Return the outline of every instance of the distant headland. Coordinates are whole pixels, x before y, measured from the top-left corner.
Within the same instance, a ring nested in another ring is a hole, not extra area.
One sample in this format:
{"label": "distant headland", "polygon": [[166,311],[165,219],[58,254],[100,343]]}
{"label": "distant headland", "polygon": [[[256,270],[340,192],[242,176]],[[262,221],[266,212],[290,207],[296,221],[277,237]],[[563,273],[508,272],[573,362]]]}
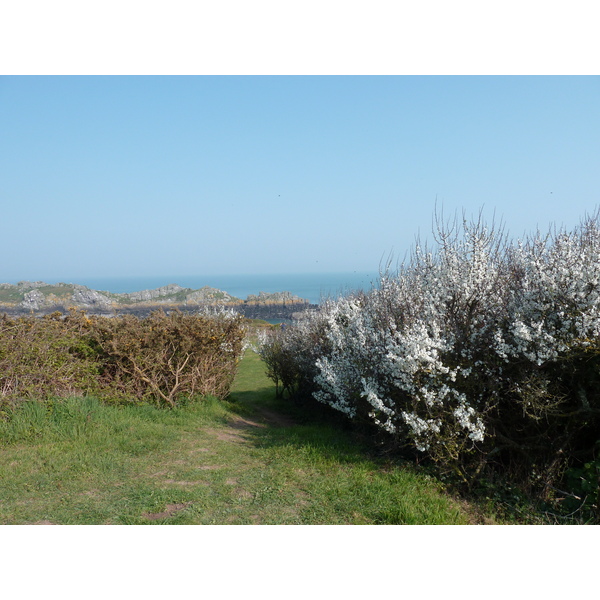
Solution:
{"label": "distant headland", "polygon": [[57,283],[51,284],[41,281],[21,281],[16,284],[0,283],[0,313],[17,314],[47,314],[55,311],[66,312],[71,308],[81,309],[91,314],[105,315],[131,313],[141,315],[147,314],[157,308],[182,310],[186,312],[195,311],[203,307],[216,306],[230,307],[250,318],[279,319],[291,318],[293,313],[312,306],[308,300],[300,298],[287,291],[271,293],[261,292],[257,295],[248,295],[246,299],[237,298],[224,291],[207,286],[197,289],[186,288],[176,284],[171,284],[154,289],[128,293],[117,293],[95,290],[83,285],[68,283]]}

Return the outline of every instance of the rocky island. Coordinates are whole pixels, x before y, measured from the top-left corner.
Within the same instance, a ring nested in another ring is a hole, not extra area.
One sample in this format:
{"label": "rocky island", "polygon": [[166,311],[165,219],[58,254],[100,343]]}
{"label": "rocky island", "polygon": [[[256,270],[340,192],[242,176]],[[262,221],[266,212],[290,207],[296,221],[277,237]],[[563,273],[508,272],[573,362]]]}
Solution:
{"label": "rocky island", "polygon": [[20,315],[31,314],[42,315],[57,311],[65,313],[71,308],[81,309],[90,314],[113,316],[119,314],[133,314],[143,316],[159,308],[192,312],[211,306],[224,306],[229,307],[249,318],[272,319],[291,319],[292,314],[313,306],[307,301],[287,292],[266,293],[261,291],[258,295],[249,295],[246,300],[235,297],[224,291],[206,286],[198,289],[185,288],[176,284],[171,284],[154,289],[130,293],[116,293],[94,290],[82,285],[67,283],[50,284],[40,281],[35,282],[21,281],[16,284],[0,283],[0,314]]}

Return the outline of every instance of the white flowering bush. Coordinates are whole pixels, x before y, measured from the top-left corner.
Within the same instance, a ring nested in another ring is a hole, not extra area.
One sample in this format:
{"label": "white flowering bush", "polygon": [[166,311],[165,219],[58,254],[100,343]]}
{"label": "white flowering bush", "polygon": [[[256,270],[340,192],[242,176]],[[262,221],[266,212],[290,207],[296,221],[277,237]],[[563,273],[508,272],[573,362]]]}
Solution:
{"label": "white flowering bush", "polygon": [[497,397],[497,385],[490,386],[496,374],[498,361],[488,349],[502,304],[502,297],[496,294],[507,274],[501,261],[502,236],[496,237],[480,223],[469,225],[465,224],[461,240],[440,229],[440,250],[435,254],[417,246],[409,263],[400,269],[397,276],[382,276],[379,288],[368,293],[340,299],[324,309],[327,320],[326,338],[331,351],[317,359],[316,391],[313,396],[353,418],[368,419],[401,444],[409,444],[449,464],[484,440],[486,427],[483,418]]}
{"label": "white flowering bush", "polygon": [[600,339],[600,228],[598,215],[587,218],[572,232],[562,231],[509,243],[500,228],[486,226],[482,220],[452,226],[438,225],[435,252],[417,244],[409,261],[394,274],[382,274],[378,288],[328,301],[300,323],[261,341],[261,352],[270,366],[270,376],[283,382],[282,389],[312,397],[356,421],[369,421],[395,444],[412,447],[468,478],[487,464],[520,465],[541,474],[547,485],[559,477],[577,451],[585,453],[598,439]]}

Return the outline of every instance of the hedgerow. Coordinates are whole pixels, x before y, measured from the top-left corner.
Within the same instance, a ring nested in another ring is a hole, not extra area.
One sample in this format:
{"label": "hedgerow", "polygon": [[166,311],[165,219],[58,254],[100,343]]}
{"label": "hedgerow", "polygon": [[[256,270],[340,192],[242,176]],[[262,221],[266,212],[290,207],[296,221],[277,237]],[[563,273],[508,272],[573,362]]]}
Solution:
{"label": "hedgerow", "polygon": [[81,395],[98,391],[99,364],[96,359],[96,353],[90,345],[86,330],[87,326],[82,317],[64,319],[59,312],[40,318],[31,316],[12,319],[4,315],[0,320],[0,401],[3,405],[23,399],[58,396]]}
{"label": "hedgerow", "polygon": [[81,311],[72,310],[65,316],[58,312],[42,318],[30,316],[12,319],[5,316],[0,319],[0,403],[6,406],[24,399],[42,399],[78,395],[94,395],[106,401],[133,402],[150,402],[173,407],[183,398],[209,395],[222,398],[228,394],[241,355],[245,334],[242,318],[230,312],[191,315],[174,312],[168,315],[160,310],[143,319],[132,316],[110,318],[90,316]]}
{"label": "hedgerow", "polygon": [[[376,288],[325,302],[318,312],[307,313],[293,326],[261,338],[259,350],[269,366],[269,375],[289,393],[312,398],[346,415],[350,420],[373,424],[390,444],[424,454],[471,486],[481,474],[493,472],[507,473],[546,499],[568,498],[558,490],[572,471],[588,463],[587,473],[596,472],[600,419],[600,224],[597,212],[570,232],[560,230],[510,243],[500,227],[487,227],[483,220],[447,225],[438,220],[435,251],[417,244],[408,260],[393,274],[385,272]],[[598,518],[598,481],[590,504]]]}

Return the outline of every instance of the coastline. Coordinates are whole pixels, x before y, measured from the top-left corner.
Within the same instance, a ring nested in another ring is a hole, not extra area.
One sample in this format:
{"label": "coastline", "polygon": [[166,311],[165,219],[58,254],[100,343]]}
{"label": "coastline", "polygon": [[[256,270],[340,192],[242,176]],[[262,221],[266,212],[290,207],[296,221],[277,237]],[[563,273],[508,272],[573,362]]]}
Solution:
{"label": "coastline", "polygon": [[[43,280],[52,283],[61,282],[84,286],[94,290],[122,294],[156,289],[171,284],[176,284],[185,288],[198,289],[207,286],[224,291],[232,296],[244,300],[251,295],[257,295],[261,292],[272,293],[287,291],[300,298],[307,300],[311,304],[319,304],[325,297],[335,297],[359,289],[369,290],[379,277],[377,272],[356,271],[346,272],[275,274],[239,274],[189,275],[185,276],[169,275],[118,277],[47,277]],[[7,283],[16,284],[19,280],[11,279]]]}
{"label": "coastline", "polygon": [[270,293],[261,292],[257,295],[249,295],[245,300],[235,297],[224,291],[208,287],[198,289],[184,288],[176,284],[129,293],[114,293],[96,290],[79,284],[56,283],[52,284],[41,281],[21,281],[16,284],[0,283],[0,313],[12,317],[34,316],[42,317],[56,313],[67,314],[72,309],[84,311],[88,315],[111,317],[131,315],[143,318],[160,309],[168,314],[174,311],[191,314],[222,308],[235,311],[247,318],[276,322],[291,321],[299,313],[309,308],[318,308],[318,306],[287,291]]}

